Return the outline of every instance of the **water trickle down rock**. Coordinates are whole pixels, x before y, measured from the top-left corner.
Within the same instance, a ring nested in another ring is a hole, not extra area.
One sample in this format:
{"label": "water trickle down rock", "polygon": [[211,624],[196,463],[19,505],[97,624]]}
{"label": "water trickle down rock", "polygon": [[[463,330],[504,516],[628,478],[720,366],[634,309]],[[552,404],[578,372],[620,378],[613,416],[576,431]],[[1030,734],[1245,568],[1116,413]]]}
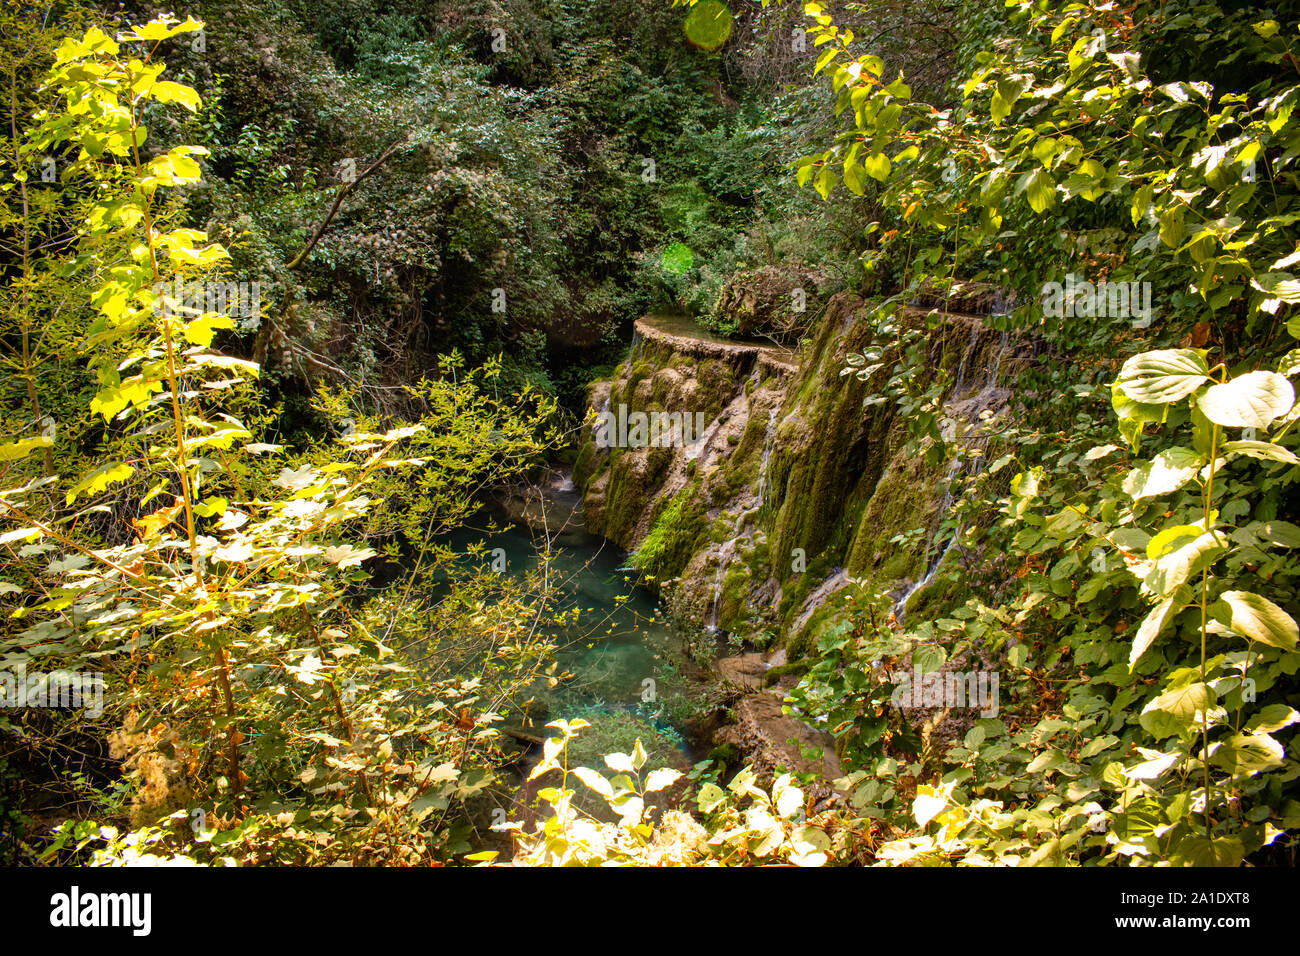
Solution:
{"label": "water trickle down rock", "polygon": [[927,535],[925,550],[925,572],[921,578],[907,586],[895,599],[893,613],[900,627],[905,624],[908,603],[913,596],[931,583],[950,555],[960,547],[965,525],[956,526],[943,550],[936,549],[937,539],[959,497],[960,487],[978,476],[986,463],[985,453],[993,437],[991,431],[1000,416],[1006,413],[1012,391],[1000,384],[1003,361],[1008,347],[1007,332],[1000,333],[997,348],[986,368],[982,368],[969,390],[965,380],[970,363],[976,355],[983,329],[980,323],[971,322],[970,339],[960,361],[953,388],[945,405],[944,440],[957,448],[944,481],[944,494]]}
{"label": "water trickle down rock", "polygon": [[[832,607],[851,579],[862,582],[864,590],[915,596],[959,549],[958,536],[944,538],[945,520],[981,458],[971,453],[986,446],[1008,402],[1010,376],[1028,360],[1025,344],[988,329],[978,317],[951,313],[944,318],[946,335],[929,328],[930,360],[912,374],[925,378],[948,368],[954,383],[944,404],[947,437],[962,450],[957,463],[931,468],[907,451],[907,430],[891,401],[866,407],[865,401],[892,371],[887,367],[872,384],[840,376],[847,354],[871,346],[878,321],[876,309],[849,295],[834,296],[801,355],[693,334],[680,322],[640,321],[641,353],[619,367],[611,384],[592,387],[592,406],[628,401],[629,407],[708,408],[713,417],[698,446],[664,456],[655,469],[644,450],[625,450],[616,463],[599,457],[578,482],[586,494],[588,526],[630,549],[637,547],[679,494],[687,494],[693,506],[688,522],[671,530],[683,549],[659,584],[674,614],[721,629],[763,615],[795,657],[832,618],[815,613],[823,606]],[[906,309],[896,317],[906,328],[927,329],[928,310]],[[909,550],[891,542],[901,531],[925,527],[924,541]],[[792,570],[791,552],[801,554],[800,568]],[[945,353],[956,335],[962,346]]]}

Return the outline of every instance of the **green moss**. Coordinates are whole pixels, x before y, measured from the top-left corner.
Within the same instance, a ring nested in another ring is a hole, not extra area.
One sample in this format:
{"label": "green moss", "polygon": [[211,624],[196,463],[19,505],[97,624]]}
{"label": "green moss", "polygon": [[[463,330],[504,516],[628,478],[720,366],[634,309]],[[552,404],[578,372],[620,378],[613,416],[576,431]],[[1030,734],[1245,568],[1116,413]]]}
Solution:
{"label": "green moss", "polygon": [[695,408],[691,411],[704,412],[707,418],[717,418],[729,401],[735,390],[735,372],[726,362],[710,359],[699,363],[696,370]]}
{"label": "green moss", "polygon": [[718,622],[722,628],[733,631],[742,630],[741,625],[747,622],[749,617],[746,598],[751,575],[749,568],[739,561],[733,561],[729,567],[723,582],[718,611]]}
{"label": "green moss", "polygon": [[632,558],[632,565],[644,573],[660,580],[678,576],[701,545],[706,526],[703,508],[698,496],[698,484],[691,483],[677,493],[656,519],[649,533]]}
{"label": "green moss", "polygon": [[607,484],[603,534],[623,547],[630,547],[633,543],[631,539],[643,511],[651,500],[656,486],[644,468],[637,468],[643,456],[620,449],[614,449],[609,457],[611,461],[611,473]]}
{"label": "green moss", "polygon": [[587,483],[593,474],[592,466],[596,451],[594,439],[589,436],[583,443],[573,467],[573,479],[575,486],[581,494],[584,491]]}
{"label": "green moss", "polygon": [[952,552],[941,564],[934,577],[928,585],[917,590],[910,598],[905,609],[905,616],[909,621],[932,620],[941,616],[960,603],[965,593],[964,577],[956,565],[955,552]]}
{"label": "green moss", "polygon": [[815,662],[811,659],[801,659],[772,667],[764,674],[763,685],[769,687],[775,684],[784,676],[800,676],[809,671]]}
{"label": "green moss", "polygon": [[708,536],[711,543],[720,544],[728,540],[733,536],[735,519],[733,515],[721,514],[710,524]]}
{"label": "green moss", "polygon": [[655,372],[655,367],[653,363],[646,361],[640,361],[633,364],[629,374],[625,386],[625,390],[626,394],[631,395],[635,390],[638,384],[645,379],[650,377]]}
{"label": "green moss", "polygon": [[932,515],[943,495],[943,476],[940,469],[927,468],[917,461],[899,462],[883,476],[859,521],[845,561],[848,572],[856,577],[866,575],[885,586],[923,572],[925,535],[913,548],[894,543],[890,539],[913,528],[930,527]]}
{"label": "green moss", "polygon": [[661,484],[666,476],[673,458],[674,450],[669,447],[657,447],[649,447],[646,451],[646,458],[647,462],[645,480],[646,486],[656,488]]}

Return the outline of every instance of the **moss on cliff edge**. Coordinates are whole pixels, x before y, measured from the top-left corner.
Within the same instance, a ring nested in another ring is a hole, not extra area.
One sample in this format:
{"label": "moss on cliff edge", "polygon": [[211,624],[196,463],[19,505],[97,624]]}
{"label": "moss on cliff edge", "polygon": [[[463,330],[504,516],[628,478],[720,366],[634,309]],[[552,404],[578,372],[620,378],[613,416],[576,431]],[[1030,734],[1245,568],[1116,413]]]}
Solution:
{"label": "moss on cliff edge", "polygon": [[696,552],[706,540],[708,526],[698,482],[691,482],[679,491],[659,514],[650,531],[632,558],[633,565],[648,576],[661,580],[679,575]]}

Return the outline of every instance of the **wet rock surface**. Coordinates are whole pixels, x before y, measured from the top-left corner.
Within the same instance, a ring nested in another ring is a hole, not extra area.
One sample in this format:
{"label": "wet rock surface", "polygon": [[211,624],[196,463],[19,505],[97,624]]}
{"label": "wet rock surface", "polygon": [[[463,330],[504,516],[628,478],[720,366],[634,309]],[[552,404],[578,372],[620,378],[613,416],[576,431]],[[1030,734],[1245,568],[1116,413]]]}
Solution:
{"label": "wet rock surface", "polygon": [[719,659],[714,666],[721,682],[740,689],[741,694],[732,705],[734,720],[720,728],[714,735],[714,744],[720,746],[731,745],[741,752],[760,777],[769,780],[781,772],[814,773],[824,782],[813,785],[811,795],[819,801],[835,794],[829,783],[844,775],[836,752],[834,738],[825,732],[784,711],[785,686],[781,685],[764,689],[765,677],[773,662],[760,653],[752,652]]}

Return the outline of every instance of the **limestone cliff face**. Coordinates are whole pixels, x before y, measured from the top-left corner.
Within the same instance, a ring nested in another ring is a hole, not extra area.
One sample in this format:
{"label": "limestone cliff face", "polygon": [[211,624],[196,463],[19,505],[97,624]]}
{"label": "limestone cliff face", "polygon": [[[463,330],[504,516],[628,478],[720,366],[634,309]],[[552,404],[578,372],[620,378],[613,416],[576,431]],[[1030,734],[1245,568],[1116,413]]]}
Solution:
{"label": "limestone cliff face", "polygon": [[[694,332],[680,321],[649,318],[637,323],[638,342],[611,381],[595,383],[589,394],[593,413],[702,413],[707,423],[700,441],[685,447],[599,447],[592,430],[581,450],[575,472],[588,528],[635,552],[634,563],[660,587],[675,615],[707,626],[754,635],[766,631],[796,657],[823,626],[852,609],[853,599],[866,592],[888,593],[920,606],[942,560],[957,560],[960,549],[940,547],[934,536],[963,472],[949,461],[929,466],[908,443],[895,403],[874,398],[899,361],[896,343],[925,325],[928,310],[908,309],[892,318],[899,331],[882,335],[880,310],[846,294],[833,297],[801,352],[727,342]],[[945,429],[963,441],[987,443],[1010,394],[1004,386],[1025,363],[1028,351],[969,315],[950,314],[924,337],[921,376],[949,382],[938,413]],[[842,373],[849,354],[881,347],[880,367],[863,380]]]}

